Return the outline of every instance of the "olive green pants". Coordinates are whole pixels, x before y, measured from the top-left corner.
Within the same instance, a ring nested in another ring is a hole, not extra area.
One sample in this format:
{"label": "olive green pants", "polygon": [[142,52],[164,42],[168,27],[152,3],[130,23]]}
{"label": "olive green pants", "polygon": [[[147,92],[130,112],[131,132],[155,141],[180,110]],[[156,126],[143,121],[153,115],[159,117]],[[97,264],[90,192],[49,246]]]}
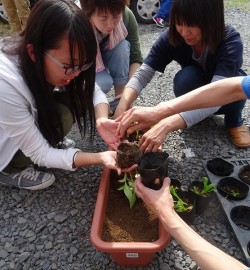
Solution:
{"label": "olive green pants", "polygon": [[25,27],[30,13],[29,4],[27,0],[2,0],[2,4],[3,4],[7,14],[9,23],[13,32],[18,32],[22,31]]}
{"label": "olive green pants", "polygon": [[[20,171],[21,170],[25,169],[28,165],[33,164],[30,158],[25,156],[21,150],[18,150],[8,165],[3,171],[6,173],[15,173]],[[71,129],[74,122],[73,114],[72,113],[70,109],[66,105],[62,104],[58,104],[59,108],[59,109],[61,112],[61,116],[63,127],[63,131],[65,137],[69,132]]]}

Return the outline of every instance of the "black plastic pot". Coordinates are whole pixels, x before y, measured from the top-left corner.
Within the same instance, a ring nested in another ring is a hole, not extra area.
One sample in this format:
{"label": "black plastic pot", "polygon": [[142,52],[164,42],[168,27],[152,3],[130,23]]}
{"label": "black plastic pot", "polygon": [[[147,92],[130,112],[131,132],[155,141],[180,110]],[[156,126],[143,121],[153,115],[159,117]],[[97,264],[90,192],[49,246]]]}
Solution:
{"label": "black plastic pot", "polygon": [[[182,191],[178,192],[178,195],[182,200],[190,205],[193,205],[193,208],[189,211],[179,212],[176,210],[175,210],[178,215],[188,224],[190,225],[193,224],[195,218],[196,210],[196,198],[193,194],[188,191]],[[176,200],[173,196],[174,201]]]}
{"label": "black plastic pot", "polygon": [[214,159],[207,161],[207,169],[214,174],[220,176],[228,176],[233,172],[234,168],[233,164],[221,158],[214,158]]}
{"label": "black plastic pot", "polygon": [[143,154],[140,158],[138,164],[138,168],[141,178],[143,184],[147,187],[157,190],[161,188],[163,183],[163,179],[168,175],[168,160],[169,154],[165,152],[150,152]]}
{"label": "black plastic pot", "polygon": [[[217,187],[218,192],[224,197],[231,200],[241,200],[246,198],[248,194],[249,190],[249,189],[248,185],[233,177],[227,177],[223,178],[218,182]],[[234,195],[232,191],[230,190],[234,190],[234,192],[240,193]]]}
{"label": "black plastic pot", "polygon": [[198,181],[192,181],[188,189],[190,193],[194,194],[194,195],[196,198],[196,214],[199,215],[203,214],[207,208],[210,201],[214,193],[215,192],[210,192],[206,193],[206,197],[204,194],[204,196],[197,194],[193,191],[193,189],[196,185],[199,189],[203,189],[203,183]]}
{"label": "black plastic pot", "polygon": [[247,166],[244,166],[240,169],[239,174],[239,178],[244,182],[249,185],[250,185],[250,165],[245,165]]}
{"label": "black plastic pot", "polygon": [[245,228],[246,230],[250,230],[250,207],[246,206],[237,206],[233,208],[230,213],[230,216],[233,222],[238,226],[242,228]]}
{"label": "black plastic pot", "polygon": [[170,177],[171,180],[170,185],[171,186],[172,186],[178,190],[176,191],[181,191],[181,183],[178,179],[172,178]]}

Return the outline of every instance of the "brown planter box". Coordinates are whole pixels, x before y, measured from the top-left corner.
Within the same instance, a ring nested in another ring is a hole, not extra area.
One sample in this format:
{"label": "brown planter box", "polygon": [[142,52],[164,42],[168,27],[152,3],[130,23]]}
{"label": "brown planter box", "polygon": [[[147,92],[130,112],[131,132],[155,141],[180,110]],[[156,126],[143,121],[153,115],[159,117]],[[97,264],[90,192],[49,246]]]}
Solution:
{"label": "brown planter box", "polygon": [[109,191],[109,187],[110,169],[104,168],[102,175],[97,197],[91,229],[90,238],[94,246],[99,250],[103,252],[109,253],[112,259],[117,263],[122,266],[135,267],[145,266],[153,260],[155,253],[165,248],[170,240],[170,235],[164,228],[159,220],[159,240],[152,242],[106,242],[102,240],[102,233],[105,216],[108,197]]}

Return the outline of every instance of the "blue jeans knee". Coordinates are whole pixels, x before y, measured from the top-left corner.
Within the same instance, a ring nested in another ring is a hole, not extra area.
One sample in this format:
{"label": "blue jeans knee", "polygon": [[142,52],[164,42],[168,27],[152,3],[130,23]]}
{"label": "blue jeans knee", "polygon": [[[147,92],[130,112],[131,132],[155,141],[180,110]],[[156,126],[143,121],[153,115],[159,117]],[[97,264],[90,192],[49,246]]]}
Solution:
{"label": "blue jeans knee", "polygon": [[104,64],[110,75],[112,77],[114,86],[125,86],[128,81],[130,54],[130,43],[126,40],[124,39],[111,50],[103,51],[102,54]]}
{"label": "blue jeans knee", "polygon": [[109,72],[105,69],[105,70],[96,73],[96,77],[95,80],[97,84],[104,93],[107,94],[111,89],[113,85],[113,80]]}
{"label": "blue jeans knee", "polygon": [[183,68],[179,71],[176,74],[173,81],[173,87],[175,96],[177,97],[185,94],[205,84],[203,77],[204,72],[201,67],[193,66],[188,66]]}

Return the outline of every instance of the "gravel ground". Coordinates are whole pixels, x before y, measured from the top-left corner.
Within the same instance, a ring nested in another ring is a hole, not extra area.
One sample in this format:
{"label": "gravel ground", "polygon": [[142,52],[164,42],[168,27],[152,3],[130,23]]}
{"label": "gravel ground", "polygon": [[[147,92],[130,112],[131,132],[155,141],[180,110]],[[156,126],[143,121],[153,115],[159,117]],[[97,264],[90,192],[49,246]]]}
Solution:
{"label": "gravel ground", "polygon": [[[56,175],[57,180],[53,186],[43,191],[33,192],[2,186],[0,190],[0,269],[17,270],[40,269],[44,270],[53,269],[126,269],[112,262],[108,255],[98,251],[92,246],[89,238],[92,219],[102,168],[97,166],[80,169],[75,172],[56,170],[51,171]],[[223,118],[219,116],[212,116],[188,130],[174,132],[169,135],[164,145],[164,149],[170,154],[169,174],[181,181],[185,188],[190,181],[200,179],[205,173],[201,161],[215,157],[230,158],[249,158],[250,150],[242,150],[235,148],[228,138],[223,123]],[[244,261],[243,254],[231,229],[224,213],[220,207],[216,197],[210,204],[210,209],[204,215],[197,217],[193,228],[209,241],[237,259]],[[172,240],[169,246],[162,251],[156,254],[155,258],[145,269],[151,270],[156,269],[166,270],[171,269],[199,269],[194,261],[187,255],[176,241]],[[172,87],[172,80],[178,66],[172,63],[164,74],[156,74],[153,80],[137,101],[137,104],[154,105],[161,100],[167,100],[173,98]],[[250,15],[249,11],[237,9],[226,9],[226,21],[236,27],[241,33],[244,45],[244,68],[250,75],[250,34],[249,29]],[[146,55],[151,45],[163,30],[153,25],[140,25],[141,43],[144,56]],[[100,151],[107,148],[97,135],[93,143],[81,139],[77,130],[74,126],[70,137],[76,140],[77,146],[87,151]],[[250,126],[249,110],[249,101],[244,109],[245,125]],[[184,148],[191,148],[196,155],[192,158],[186,158],[183,153]]]}

